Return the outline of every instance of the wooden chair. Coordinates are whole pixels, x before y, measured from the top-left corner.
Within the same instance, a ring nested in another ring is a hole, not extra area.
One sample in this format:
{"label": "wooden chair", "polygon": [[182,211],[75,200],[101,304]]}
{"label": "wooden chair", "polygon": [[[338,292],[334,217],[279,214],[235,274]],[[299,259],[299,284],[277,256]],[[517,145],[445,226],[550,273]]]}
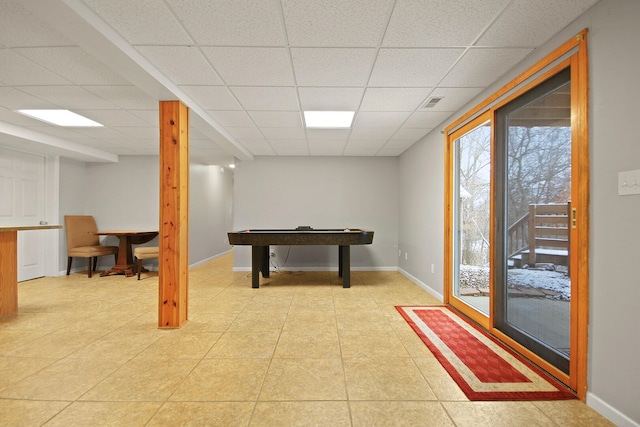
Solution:
{"label": "wooden chair", "polygon": [[144,246],[139,246],[134,249],[134,256],[136,259],[136,265],[138,280],[140,280],[142,269],[143,271],[142,264],[142,259],[155,259],[159,258],[159,247],[155,246],[156,247]]}
{"label": "wooden chair", "polygon": [[66,230],[68,259],[67,270],[69,276],[73,257],[80,257],[87,258],[88,268],[88,277],[92,278],[92,271],[95,271],[97,264],[97,259],[99,256],[114,255],[117,264],[118,247],[101,245],[99,240],[99,236],[94,233],[98,231],[94,217],[89,215],[67,215],[64,217]]}

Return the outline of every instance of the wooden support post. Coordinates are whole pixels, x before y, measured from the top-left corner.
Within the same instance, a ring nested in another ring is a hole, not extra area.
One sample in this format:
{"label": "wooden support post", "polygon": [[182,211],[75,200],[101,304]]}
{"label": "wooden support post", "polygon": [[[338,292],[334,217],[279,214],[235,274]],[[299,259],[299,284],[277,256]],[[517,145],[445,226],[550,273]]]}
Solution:
{"label": "wooden support post", "polygon": [[18,299],[17,294],[17,231],[10,231],[4,232],[0,231],[0,317],[16,312]]}
{"label": "wooden support post", "polygon": [[189,109],[179,101],[161,101],[159,109],[160,113],[160,222],[159,245],[159,311],[158,324],[160,328],[178,328],[188,320],[188,218],[189,168]]}

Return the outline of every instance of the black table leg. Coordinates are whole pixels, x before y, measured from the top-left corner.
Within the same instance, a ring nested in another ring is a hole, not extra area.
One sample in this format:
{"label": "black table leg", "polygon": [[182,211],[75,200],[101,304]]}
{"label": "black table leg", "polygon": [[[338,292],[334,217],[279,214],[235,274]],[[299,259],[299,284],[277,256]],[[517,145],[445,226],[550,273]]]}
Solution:
{"label": "black table leg", "polygon": [[340,246],[339,248],[339,276],[341,276],[343,281],[343,288],[350,288],[350,245]]}
{"label": "black table leg", "polygon": [[265,279],[270,277],[269,252],[269,246],[264,246],[260,248],[262,248],[261,259],[261,269],[262,275]]}
{"label": "black table leg", "polygon": [[259,288],[259,276],[261,269],[261,264],[262,248],[264,247],[252,245],[252,288]]}

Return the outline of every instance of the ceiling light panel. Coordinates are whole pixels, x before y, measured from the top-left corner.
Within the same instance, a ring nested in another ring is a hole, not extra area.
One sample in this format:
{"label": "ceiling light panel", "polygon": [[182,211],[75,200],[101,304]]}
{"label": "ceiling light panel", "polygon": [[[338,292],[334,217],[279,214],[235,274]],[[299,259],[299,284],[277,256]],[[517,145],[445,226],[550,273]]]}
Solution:
{"label": "ceiling light panel", "polygon": [[103,125],[85,117],[67,110],[18,110],[19,113],[45,122],[59,126],[72,127],[102,127]]}
{"label": "ceiling light panel", "polygon": [[305,124],[307,128],[325,128],[330,129],[349,128],[351,126],[355,112],[353,111],[304,111]]}

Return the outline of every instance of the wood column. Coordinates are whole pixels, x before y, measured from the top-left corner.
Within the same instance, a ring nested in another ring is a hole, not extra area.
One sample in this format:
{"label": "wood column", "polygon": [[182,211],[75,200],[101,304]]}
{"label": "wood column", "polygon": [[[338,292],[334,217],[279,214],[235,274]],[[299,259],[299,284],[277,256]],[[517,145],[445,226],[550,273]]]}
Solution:
{"label": "wood column", "polygon": [[17,231],[10,231],[4,232],[0,231],[0,317],[17,311],[17,304],[18,300],[17,293]]}
{"label": "wood column", "polygon": [[159,239],[159,311],[158,324],[159,328],[178,328],[188,320],[188,229],[189,157],[189,109],[179,101],[161,101],[159,106],[160,118],[160,228]]}

